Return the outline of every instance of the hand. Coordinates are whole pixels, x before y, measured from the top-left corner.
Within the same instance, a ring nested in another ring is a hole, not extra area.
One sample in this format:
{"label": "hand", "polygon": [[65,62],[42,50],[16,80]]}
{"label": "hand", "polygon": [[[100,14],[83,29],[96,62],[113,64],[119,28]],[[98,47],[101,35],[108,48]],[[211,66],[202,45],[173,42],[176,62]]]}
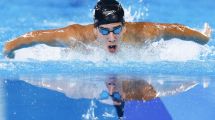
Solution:
{"label": "hand", "polygon": [[7,58],[11,59],[15,58],[15,55],[13,51],[9,52],[4,52],[4,56]]}
{"label": "hand", "polygon": [[13,51],[14,42],[10,41],[8,42],[6,42],[4,48],[3,54],[6,58],[10,58],[11,59],[15,57],[14,50]]}
{"label": "hand", "polygon": [[203,34],[207,36],[209,39],[211,36],[211,34],[212,30],[208,23],[205,23],[204,26]]}

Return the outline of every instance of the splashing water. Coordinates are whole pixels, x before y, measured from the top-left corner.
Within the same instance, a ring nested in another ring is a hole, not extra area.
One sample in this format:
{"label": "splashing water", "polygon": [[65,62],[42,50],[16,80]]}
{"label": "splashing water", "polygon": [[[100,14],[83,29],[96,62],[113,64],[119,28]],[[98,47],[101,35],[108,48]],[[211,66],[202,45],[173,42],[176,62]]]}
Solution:
{"label": "splashing water", "polygon": [[95,112],[94,112],[96,107],[97,107],[94,101],[92,100],[91,99],[91,104],[89,110],[88,108],[87,113],[82,115],[82,118],[85,120],[98,120],[98,117],[95,116]]}
{"label": "splashing water", "polygon": [[24,48],[16,51],[15,53],[16,55],[15,60],[30,60],[30,59],[42,61],[55,60],[68,60],[73,61],[71,60],[89,61],[97,63],[98,62],[103,62],[107,61],[116,62],[144,62],[167,61],[180,61],[199,60],[203,60],[208,58],[208,56],[213,56],[214,54],[214,48],[207,45],[203,46],[193,42],[188,41],[184,41],[177,39],[173,39],[168,41],[161,40],[157,42],[140,47],[136,47],[128,45],[121,45],[121,49],[118,54],[113,55],[109,53],[108,53],[101,48],[96,46],[92,46],[88,45],[88,50],[89,48],[91,52],[87,53],[84,52],[86,51],[80,51],[72,49],[67,48],[63,48],[51,47],[44,45],[39,45],[34,47],[28,48]]}

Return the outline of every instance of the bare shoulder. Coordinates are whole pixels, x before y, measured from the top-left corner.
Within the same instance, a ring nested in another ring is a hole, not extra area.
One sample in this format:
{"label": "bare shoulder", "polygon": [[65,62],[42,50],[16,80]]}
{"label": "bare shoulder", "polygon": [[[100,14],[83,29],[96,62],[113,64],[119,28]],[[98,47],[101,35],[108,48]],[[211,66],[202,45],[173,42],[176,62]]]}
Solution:
{"label": "bare shoulder", "polygon": [[68,26],[67,26],[63,28],[58,29],[58,31],[61,31],[66,33],[69,38],[73,38],[79,41],[88,42],[96,39],[95,36],[94,32],[93,31],[94,27],[93,24],[84,25],[78,24],[73,24]]}
{"label": "bare shoulder", "polygon": [[93,24],[81,25],[83,24],[74,24],[64,27],[64,29],[84,29],[88,28],[92,29],[93,28]]}
{"label": "bare shoulder", "polygon": [[140,42],[143,43],[149,40],[153,40],[158,38],[161,34],[159,28],[158,30],[159,25],[161,25],[160,23],[146,22],[126,22],[125,25],[126,29],[126,33],[124,38],[126,42],[127,41],[132,41],[136,43],[136,42]]}

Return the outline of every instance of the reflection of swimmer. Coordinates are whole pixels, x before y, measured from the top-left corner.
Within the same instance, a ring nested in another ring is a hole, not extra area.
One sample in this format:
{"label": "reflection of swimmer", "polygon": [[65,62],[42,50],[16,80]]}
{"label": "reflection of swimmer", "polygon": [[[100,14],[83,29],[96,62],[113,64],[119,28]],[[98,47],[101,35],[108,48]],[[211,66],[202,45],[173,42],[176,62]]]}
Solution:
{"label": "reflection of swimmer", "polygon": [[[27,83],[45,88],[63,93],[67,96],[74,99],[95,99],[102,103],[108,104],[110,105],[114,105],[115,108],[119,117],[126,117],[127,114],[125,109],[125,115],[124,112],[124,108],[130,110],[125,106],[131,101],[147,101],[143,103],[150,103],[155,100],[156,102],[157,97],[163,96],[174,95],[186,91],[194,87],[199,82],[191,81],[163,81],[161,85],[159,81],[151,81],[150,84],[142,78],[127,77],[123,76],[111,75],[99,77],[91,76],[81,76],[73,77],[72,76],[64,77],[62,80],[55,76],[51,76],[54,78],[43,78],[39,79],[33,77],[33,79],[29,78],[23,78],[21,79],[27,82]],[[166,78],[169,79],[174,79],[172,78]],[[152,103],[156,106],[157,104]]]}
{"label": "reflection of swimmer", "polygon": [[103,91],[100,96],[104,99],[104,98],[108,98],[108,94],[110,96],[116,109],[118,116],[120,119],[123,118],[125,101],[132,100],[141,100],[148,101],[154,99],[156,96],[156,92],[152,86],[150,84],[143,80],[118,80],[115,76],[111,77],[106,81],[106,86],[108,90],[108,92]]}
{"label": "reflection of swimmer", "polygon": [[152,86],[150,84],[143,80],[118,80],[117,78],[111,77],[111,79],[106,82],[106,85],[108,89],[110,95],[115,92],[120,92],[121,95],[124,100],[146,100],[144,101],[150,100],[156,97],[156,92]]}
{"label": "reflection of swimmer", "polygon": [[76,24],[63,28],[56,29],[52,30],[44,30],[34,31],[26,34],[6,43],[4,49],[4,55],[13,59],[14,55],[14,51],[21,48],[31,46],[36,44],[43,43],[52,46],[65,46],[73,48],[83,44],[87,44],[91,43],[97,45],[101,45],[111,53],[115,53],[120,50],[120,42],[128,43],[134,45],[142,45],[148,41],[159,40],[157,39],[163,38],[166,40],[173,38],[179,38],[185,40],[190,40],[196,42],[200,44],[206,44],[210,37],[211,31],[210,27],[206,24],[205,27],[205,31],[202,33],[179,24],[167,24],[144,22],[136,22],[132,23],[124,21],[124,12],[122,7],[117,1],[113,0],[100,0],[97,4],[95,8],[94,20],[94,24],[86,25],[80,25]]}

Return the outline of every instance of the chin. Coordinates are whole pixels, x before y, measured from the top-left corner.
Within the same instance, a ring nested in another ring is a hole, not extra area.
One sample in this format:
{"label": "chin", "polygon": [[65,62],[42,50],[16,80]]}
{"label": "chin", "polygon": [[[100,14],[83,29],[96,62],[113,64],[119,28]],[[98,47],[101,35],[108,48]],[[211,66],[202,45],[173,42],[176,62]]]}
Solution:
{"label": "chin", "polygon": [[115,50],[116,51],[111,50],[107,50],[110,51],[108,52],[113,54],[118,52]]}

